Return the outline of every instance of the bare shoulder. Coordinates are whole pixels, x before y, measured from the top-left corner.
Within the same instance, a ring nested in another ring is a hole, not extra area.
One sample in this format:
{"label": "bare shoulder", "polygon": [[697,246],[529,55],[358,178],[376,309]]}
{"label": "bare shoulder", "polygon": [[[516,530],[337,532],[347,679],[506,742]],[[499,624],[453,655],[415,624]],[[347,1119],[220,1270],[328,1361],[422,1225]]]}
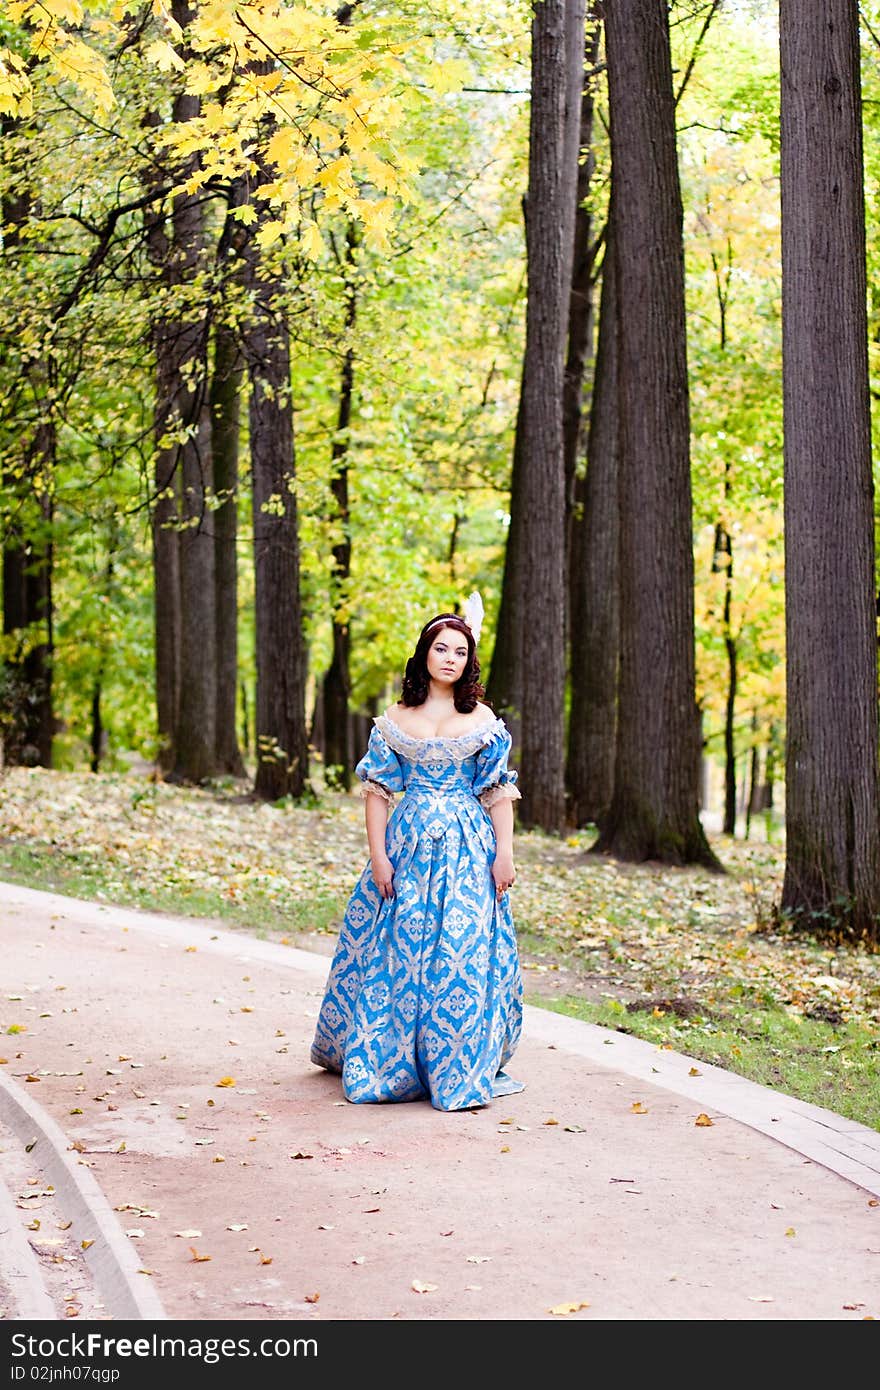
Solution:
{"label": "bare shoulder", "polygon": [[475,710],[475,714],[479,714],[480,717],[479,722],[489,722],[496,717],[495,712],[491,707],[478,700]]}

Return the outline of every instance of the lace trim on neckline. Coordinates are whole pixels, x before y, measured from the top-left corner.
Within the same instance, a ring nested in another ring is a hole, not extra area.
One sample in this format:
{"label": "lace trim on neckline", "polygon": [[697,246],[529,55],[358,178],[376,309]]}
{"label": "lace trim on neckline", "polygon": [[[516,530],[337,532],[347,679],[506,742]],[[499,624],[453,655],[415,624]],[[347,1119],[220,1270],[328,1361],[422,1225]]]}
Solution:
{"label": "lace trim on neckline", "polygon": [[451,756],[458,761],[478,752],[504,725],[500,717],[496,716],[490,721],[473,730],[457,736],[442,736],[422,737],[410,735],[386,715],[375,716],[373,721],[392,749],[414,759],[424,755],[423,751],[437,744],[446,745]]}

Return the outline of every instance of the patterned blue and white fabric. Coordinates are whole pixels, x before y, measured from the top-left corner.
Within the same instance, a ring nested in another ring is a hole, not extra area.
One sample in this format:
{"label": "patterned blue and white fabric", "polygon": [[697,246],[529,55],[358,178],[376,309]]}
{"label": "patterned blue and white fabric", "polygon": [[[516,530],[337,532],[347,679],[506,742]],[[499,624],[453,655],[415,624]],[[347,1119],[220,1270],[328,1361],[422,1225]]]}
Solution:
{"label": "patterned blue and white fabric", "polygon": [[408,1101],[428,1097],[435,1109],[456,1110],[487,1104],[492,1098],[524,1089],[502,1071],[519,1041],[522,1019],[522,984],[508,893],[497,899],[491,868],[496,852],[495,830],[487,808],[500,798],[518,799],[517,774],[508,768],[511,737],[500,717],[459,737],[416,738],[385,715],[375,718],[366,754],[355,768],[365,795],[373,791],[393,803],[395,793],[404,793],[387,821],[386,850],[393,867],[394,898],[382,899],[367,862],[346,908],[311,1051],[312,1062],[342,1075],[344,1095],[352,1102]]}

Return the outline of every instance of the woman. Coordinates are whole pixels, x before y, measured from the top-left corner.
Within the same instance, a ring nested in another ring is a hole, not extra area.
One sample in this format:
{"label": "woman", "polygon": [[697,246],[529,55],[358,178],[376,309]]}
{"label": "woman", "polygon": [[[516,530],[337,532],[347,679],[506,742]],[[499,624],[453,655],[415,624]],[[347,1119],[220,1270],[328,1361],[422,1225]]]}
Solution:
{"label": "woman", "polygon": [[[312,1062],[342,1074],[344,1094],[352,1102],[402,1101],[428,1097],[435,1109],[470,1109],[524,1088],[501,1071],[517,1045],[522,1021],[522,985],[508,891],[514,882],[512,801],[520,797],[515,773],[506,766],[512,739],[502,720],[483,702],[476,647],[482,609],[478,594],[470,596],[465,617],[442,613],[426,624],[406,667],[401,700],[375,719],[366,753],[355,769],[362,785],[370,858],[347,906],[311,1051]],[[397,792],[405,794],[387,818]]]}

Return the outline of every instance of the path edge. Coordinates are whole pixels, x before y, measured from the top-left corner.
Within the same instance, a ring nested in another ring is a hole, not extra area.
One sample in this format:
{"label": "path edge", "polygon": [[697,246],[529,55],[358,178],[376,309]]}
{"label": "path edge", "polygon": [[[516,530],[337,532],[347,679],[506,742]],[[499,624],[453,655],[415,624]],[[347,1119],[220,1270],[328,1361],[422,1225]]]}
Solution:
{"label": "path edge", "polygon": [[136,1253],[122,1231],[114,1213],[96,1179],[89,1169],[73,1162],[68,1151],[68,1139],[53,1119],[15,1082],[0,1071],[0,1118],[24,1145],[36,1140],[32,1156],[50,1180],[72,1223],[71,1234],[77,1241],[92,1241],[83,1254],[107,1311],[116,1320],[167,1320],[167,1315],[154,1288],[147,1282],[150,1276],[140,1273]]}

